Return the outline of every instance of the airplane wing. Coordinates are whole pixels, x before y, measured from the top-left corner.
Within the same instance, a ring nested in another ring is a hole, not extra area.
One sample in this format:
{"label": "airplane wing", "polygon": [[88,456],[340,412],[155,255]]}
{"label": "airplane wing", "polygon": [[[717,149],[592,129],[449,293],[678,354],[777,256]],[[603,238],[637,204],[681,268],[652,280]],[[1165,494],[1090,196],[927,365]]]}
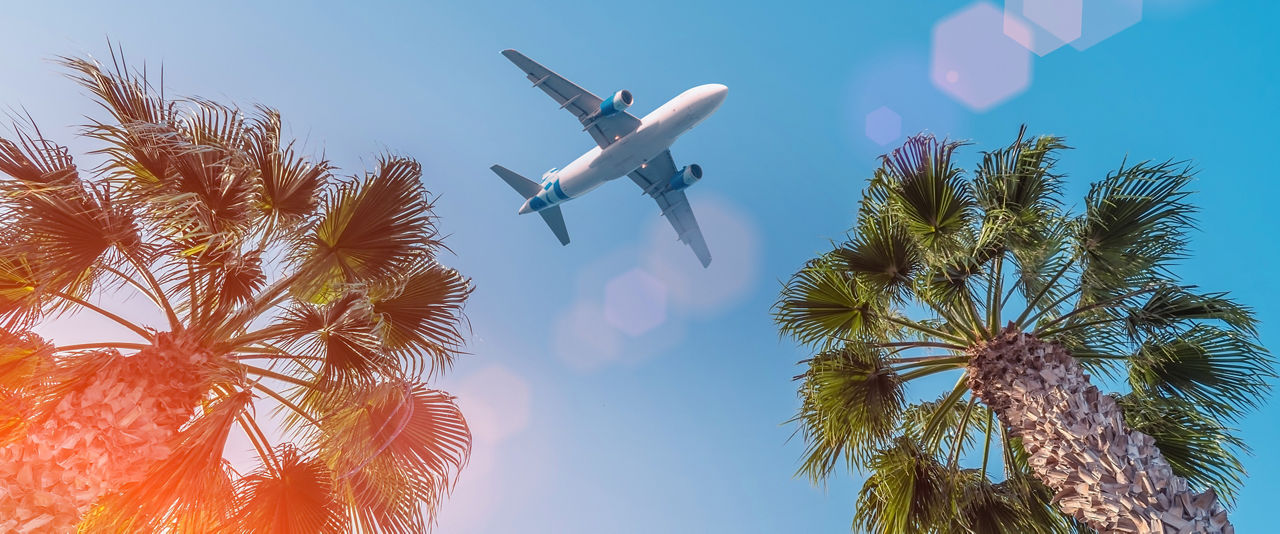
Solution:
{"label": "airplane wing", "polygon": [[704,267],[710,264],[711,256],[707,245],[683,190],[669,190],[669,181],[677,172],[674,162],[669,150],[665,151],[628,175],[646,194],[653,197],[662,211],[662,215],[666,217],[675,230],[680,241],[690,246]]}
{"label": "airplane wing", "polygon": [[555,100],[561,108],[569,111],[575,116],[601,148],[606,147],[617,139],[634,131],[640,126],[641,121],[633,115],[624,111],[592,120],[595,113],[599,111],[602,99],[527,57],[515,50],[508,49],[501,53],[520,68],[532,82]]}

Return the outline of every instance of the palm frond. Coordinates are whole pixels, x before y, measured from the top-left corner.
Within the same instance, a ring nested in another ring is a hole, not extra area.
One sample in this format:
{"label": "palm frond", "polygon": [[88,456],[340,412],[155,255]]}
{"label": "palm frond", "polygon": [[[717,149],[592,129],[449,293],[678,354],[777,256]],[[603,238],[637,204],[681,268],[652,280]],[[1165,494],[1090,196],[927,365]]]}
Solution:
{"label": "palm frond", "polygon": [[1275,377],[1274,363],[1267,350],[1238,332],[1201,324],[1184,331],[1159,333],[1147,338],[1136,354],[1129,359],[1129,381],[1133,390],[1146,395],[1193,400],[1206,414],[1233,419],[1246,410],[1258,407],[1269,392],[1268,379]]}
{"label": "palm frond", "polygon": [[281,333],[279,337],[281,344],[297,353],[318,356],[325,362],[319,371],[323,385],[349,385],[363,381],[369,381],[380,375],[394,374],[395,361],[384,355],[367,299],[362,293],[352,292],[322,306],[296,301],[282,313],[276,324]]}
{"label": "palm frond", "polygon": [[320,204],[319,192],[330,176],[331,167],[327,161],[309,162],[295,153],[292,143],[282,146],[280,114],[274,109],[260,108],[261,114],[250,130],[247,151],[259,174],[261,206],[274,219],[287,227],[300,222],[314,213]]}
{"label": "palm frond", "polygon": [[175,104],[166,100],[160,92],[150,84],[145,75],[131,70],[127,63],[113,51],[111,69],[106,68],[98,62],[79,58],[61,57],[60,61],[70,72],[69,76],[92,94],[103,109],[109,112],[114,120],[113,124],[95,121],[90,126],[86,136],[105,142],[107,146],[97,152],[107,157],[104,169],[108,177],[119,180],[130,191],[130,185],[148,187],[168,178],[172,171],[169,165],[171,147],[177,140]]}
{"label": "palm frond", "polygon": [[43,374],[49,371],[54,362],[52,344],[33,332],[13,332],[0,328],[0,390],[20,391],[33,387]]}
{"label": "palm frond", "polygon": [[110,189],[86,184],[52,189],[33,190],[18,194],[8,204],[14,211],[15,223],[19,228],[19,246],[26,250],[34,278],[42,283],[76,296],[87,295],[99,273],[97,269],[101,262],[109,261],[108,253],[114,250],[138,251],[143,245],[135,215],[130,209],[117,203]]}
{"label": "palm frond", "polygon": [[[345,402],[345,394],[374,383],[381,378],[395,378],[403,375],[395,357],[383,349],[367,298],[361,293],[349,293],[322,306],[296,301],[284,311],[274,327],[280,331],[279,344],[297,354],[319,357],[318,367],[293,360],[289,366],[312,383],[296,387],[289,396],[292,401],[315,416],[331,410],[334,403]],[[289,412],[284,419],[288,427],[293,428],[305,422],[300,414]]]}
{"label": "palm frond", "polygon": [[908,139],[903,146],[882,157],[883,166],[888,170],[890,199],[899,214],[903,217],[906,229],[925,247],[931,249],[947,244],[969,226],[974,204],[970,187],[957,168],[951,164],[951,154],[961,143],[938,141],[931,135],[917,135]]}
{"label": "palm frond", "polygon": [[877,453],[868,463],[869,474],[858,495],[853,525],[855,529],[872,534],[907,534],[932,531],[937,524],[949,516],[950,484],[948,470],[935,457],[920,449],[909,439],[899,438]]}
{"label": "palm frond", "polygon": [[412,382],[388,381],[363,389],[347,404],[324,416],[319,439],[321,456],[336,475],[340,491],[349,506],[352,523],[361,531],[380,532],[417,532],[434,518],[441,498],[452,486],[458,471],[468,460],[471,436],[466,422],[450,395]]}
{"label": "palm frond", "polygon": [[406,370],[406,376],[418,376],[424,370],[419,362],[426,361],[429,375],[444,369],[452,363],[452,356],[461,346],[463,338],[459,327],[462,316],[462,306],[472,290],[470,280],[460,275],[457,271],[432,262],[419,262],[408,271],[370,289],[370,311],[374,318],[383,348],[409,361],[411,365]]}
{"label": "palm frond", "polygon": [[79,181],[77,168],[67,148],[43,137],[33,120],[30,125],[35,135],[30,134],[23,128],[15,128],[18,143],[5,139],[0,139],[0,173],[6,174],[18,182],[19,187],[61,187],[71,185]]}
{"label": "palm frond", "polygon": [[1140,336],[1140,330],[1147,333],[1207,321],[1219,321],[1246,335],[1257,336],[1256,321],[1250,309],[1227,297],[1226,292],[1202,294],[1194,293],[1194,287],[1164,286],[1153,292],[1145,304],[1126,310],[1126,323],[1130,336],[1137,340]]}
{"label": "palm frond", "polygon": [[836,249],[832,255],[835,264],[843,270],[853,274],[872,291],[900,301],[906,297],[917,270],[923,266],[915,243],[907,232],[887,217],[863,219],[850,242]]}
{"label": "palm frond", "polygon": [[977,470],[961,470],[954,474],[951,491],[954,502],[954,517],[949,525],[942,525],[938,532],[998,534],[1023,534],[1035,532],[1043,532],[1044,524],[1040,522],[1012,483],[994,483]]}
{"label": "palm frond", "polygon": [[79,58],[63,57],[59,58],[61,63],[70,70],[70,77],[88,90],[98,99],[99,103],[120,125],[138,122],[149,123],[163,123],[171,117],[172,110],[170,106],[148,81],[145,76],[137,72],[131,72],[127,62],[112,51],[112,71],[107,71],[99,62]]}
{"label": "palm frond", "polygon": [[975,423],[986,419],[987,409],[982,406],[973,406],[972,411],[967,418],[968,403],[963,401],[964,388],[957,388],[958,394],[943,395],[936,400],[913,404],[903,412],[900,423],[902,434],[912,440],[923,450],[935,455],[942,455],[948,452],[947,448],[958,442],[960,454],[970,449],[982,436],[983,428]]}
{"label": "palm frond", "polygon": [[1186,232],[1194,227],[1195,207],[1185,200],[1189,192],[1184,189],[1192,177],[1192,171],[1173,162],[1153,163],[1145,162],[1119,169],[1091,187],[1086,199],[1085,213],[1078,223],[1075,240],[1083,256],[1083,268],[1080,282],[1087,290],[1086,296],[1099,291],[1122,291],[1165,278],[1169,263],[1185,255]]}
{"label": "palm frond", "polygon": [[421,182],[421,167],[415,160],[385,156],[380,160],[377,172],[344,184],[324,197],[320,220],[301,248],[297,260],[318,275],[302,282],[309,284],[304,293],[319,294],[331,291],[335,284],[367,281],[393,276],[419,256],[429,254],[439,247],[429,200]]}
{"label": "palm frond", "polygon": [[893,435],[905,404],[905,397],[901,381],[883,360],[881,351],[855,342],[842,348],[821,353],[810,361],[807,371],[795,379],[800,381],[801,409],[793,420],[798,422],[807,447],[800,471],[815,482],[824,480],[842,459],[853,465],[864,461]]}
{"label": "palm frond", "polygon": [[833,266],[829,259],[823,258],[812,262],[795,274],[787,283],[774,307],[774,317],[782,333],[793,337],[803,344],[827,343],[834,344],[835,340],[857,337],[858,334],[874,330],[876,325],[875,305],[867,296],[859,294],[854,283]]}
{"label": "palm frond", "polygon": [[974,177],[974,195],[976,203],[988,217],[1007,218],[1025,223],[1046,222],[1061,207],[1062,177],[1052,171],[1057,161],[1056,152],[1070,148],[1057,136],[1043,136],[1027,140],[1025,124],[1019,131],[1018,137],[1010,146],[984,153]]}
{"label": "palm frond", "polygon": [[1243,440],[1216,419],[1203,413],[1190,402],[1182,399],[1135,394],[1129,394],[1116,398],[1123,411],[1126,423],[1133,429],[1155,438],[1157,447],[1178,476],[1185,478],[1192,486],[1203,490],[1211,487],[1230,504],[1242,488],[1245,476],[1244,468],[1238,457],[1239,453],[1248,453],[1249,449]]}
{"label": "palm frond", "polygon": [[292,444],[284,444],[274,449],[271,463],[236,481],[236,496],[237,508],[232,520],[237,532],[281,534],[324,534],[344,532],[347,528],[343,505],[337,498],[333,475],[319,458],[307,458]]}

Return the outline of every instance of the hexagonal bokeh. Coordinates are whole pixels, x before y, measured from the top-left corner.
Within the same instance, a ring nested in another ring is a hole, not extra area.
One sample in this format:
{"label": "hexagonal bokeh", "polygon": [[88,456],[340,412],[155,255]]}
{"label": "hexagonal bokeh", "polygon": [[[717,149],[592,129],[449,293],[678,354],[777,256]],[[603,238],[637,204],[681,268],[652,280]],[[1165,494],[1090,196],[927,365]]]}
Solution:
{"label": "hexagonal bokeh", "polygon": [[1006,0],[1004,9],[1003,32],[1008,37],[1039,56],[1043,56],[1065,45],[1066,41],[1058,38],[1047,30],[1026,18],[1023,14],[1024,0]]}
{"label": "hexagonal bokeh", "polygon": [[1047,31],[1060,40],[1068,42],[1073,41],[1081,36],[1082,9],[1082,0],[1023,0],[1023,6],[1022,13],[1024,17]]}
{"label": "hexagonal bokeh", "polygon": [[[703,268],[686,245],[677,240],[671,226],[666,220],[656,217],[650,222],[646,247],[642,252],[643,268],[664,284],[671,310],[681,317],[704,318],[713,317],[738,304],[756,287],[753,283],[760,270],[761,258],[761,233],[750,212],[709,190],[690,193],[696,196],[696,216],[714,259],[709,268]],[[669,330],[678,325],[671,325],[663,328]],[[664,331],[664,337],[671,335]]]}
{"label": "hexagonal bokeh", "polygon": [[560,360],[573,369],[584,372],[596,369],[604,365],[618,361],[621,357],[622,334],[605,320],[602,306],[596,301],[580,299],[557,318],[553,332],[553,350]]}
{"label": "hexagonal bokeh", "polygon": [[633,337],[638,336],[655,328],[665,322],[667,313],[667,290],[662,282],[642,269],[636,268],[619,275],[608,282],[605,288],[604,313],[606,320],[619,330]]}
{"label": "hexagonal bokeh", "polygon": [[989,2],[978,2],[941,20],[934,26],[931,59],[931,79],[935,86],[975,111],[985,111],[1023,91],[1029,86],[1031,74],[1031,53],[1004,33],[1004,13]]}
{"label": "hexagonal bokeh", "polygon": [[1142,16],[1142,0],[1083,0],[1082,21],[1082,29],[1080,37],[1069,44],[1078,50],[1084,50],[1116,34],[1140,21]]}
{"label": "hexagonal bokeh", "polygon": [[865,133],[867,137],[879,145],[883,146],[899,138],[901,134],[901,116],[891,109],[885,106],[881,106],[867,114],[865,122]]}

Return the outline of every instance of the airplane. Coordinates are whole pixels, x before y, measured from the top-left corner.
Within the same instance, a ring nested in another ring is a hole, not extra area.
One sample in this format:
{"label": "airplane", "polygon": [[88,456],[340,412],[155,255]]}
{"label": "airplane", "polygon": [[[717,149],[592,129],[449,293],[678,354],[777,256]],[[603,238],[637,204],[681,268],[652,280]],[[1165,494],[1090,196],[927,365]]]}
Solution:
{"label": "airplane", "polygon": [[526,199],[518,214],[538,212],[563,246],[570,242],[559,204],[583,195],[609,181],[626,175],[642,189],[642,194],[652,197],[675,230],[680,241],[690,246],[704,268],[710,265],[711,255],[683,190],[703,178],[703,168],[695,163],[677,169],[669,149],[676,139],[710,116],[725,100],[729,88],[720,84],[706,84],[687,90],[640,119],[625,111],[635,102],[630,91],[620,90],[602,99],[515,50],[509,49],[501,53],[523,71],[530,81],[575,116],[598,145],[561,169],[554,168],[544,173],[539,184],[499,165],[490,168]]}

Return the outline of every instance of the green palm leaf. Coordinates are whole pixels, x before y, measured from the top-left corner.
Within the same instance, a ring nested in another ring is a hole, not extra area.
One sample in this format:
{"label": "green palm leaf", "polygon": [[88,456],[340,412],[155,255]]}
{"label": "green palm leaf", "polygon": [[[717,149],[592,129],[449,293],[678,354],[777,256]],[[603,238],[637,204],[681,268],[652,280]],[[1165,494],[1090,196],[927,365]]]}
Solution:
{"label": "green palm leaf", "polygon": [[951,165],[951,155],[960,143],[937,141],[932,135],[918,135],[909,138],[903,146],[882,158],[887,171],[889,198],[897,213],[903,217],[906,227],[924,247],[933,249],[946,244],[965,230],[971,219],[973,203],[971,188],[958,169]]}
{"label": "green palm leaf", "polygon": [[872,534],[905,534],[929,531],[949,513],[949,482],[947,469],[934,458],[917,447],[909,440],[900,437],[888,447],[878,452],[867,464],[870,474],[859,493],[853,527]]}
{"label": "green palm leaf", "polygon": [[880,351],[855,343],[842,348],[821,353],[811,361],[805,374],[796,378],[802,382],[800,392],[802,407],[795,419],[801,421],[807,449],[800,471],[815,481],[825,479],[842,459],[852,463],[864,461],[892,436],[905,403],[904,393],[900,379],[883,361]]}
{"label": "green palm leaf", "polygon": [[1123,167],[1092,186],[1086,198],[1086,211],[1076,233],[1077,245],[1083,253],[1084,266],[1080,282],[1090,291],[1134,288],[1162,277],[1168,264],[1185,254],[1186,232],[1194,227],[1194,206],[1184,201],[1189,193],[1183,188],[1193,177],[1189,168],[1179,168],[1175,162],[1144,163]]}
{"label": "green palm leaf", "polygon": [[1187,479],[1190,484],[1201,489],[1214,488],[1230,502],[1236,497],[1244,482],[1245,472],[1238,454],[1250,452],[1243,440],[1212,417],[1206,415],[1191,402],[1182,399],[1158,397],[1136,394],[1119,396],[1117,401],[1123,409],[1126,422],[1133,428],[1155,438],[1158,447],[1177,475]]}
{"label": "green palm leaf", "polygon": [[1263,348],[1237,332],[1208,325],[1196,325],[1185,331],[1157,334],[1150,337],[1130,360],[1129,380],[1133,389],[1144,394],[1193,400],[1206,412],[1221,417],[1235,418],[1245,410],[1257,407],[1269,389],[1267,379],[1275,377],[1274,363]]}
{"label": "green palm leaf", "polygon": [[853,240],[835,250],[832,255],[837,265],[847,272],[852,273],[873,292],[900,299],[906,295],[916,271],[923,266],[915,243],[905,230],[896,225],[889,218],[870,218],[864,219]]}
{"label": "green palm leaf", "polygon": [[775,307],[775,319],[779,324],[782,332],[794,337],[802,343],[808,344],[854,337],[859,333],[869,329],[875,321],[873,306],[865,297],[857,292],[856,284],[831,265],[830,259],[824,258],[810,264],[795,274],[787,284]]}

